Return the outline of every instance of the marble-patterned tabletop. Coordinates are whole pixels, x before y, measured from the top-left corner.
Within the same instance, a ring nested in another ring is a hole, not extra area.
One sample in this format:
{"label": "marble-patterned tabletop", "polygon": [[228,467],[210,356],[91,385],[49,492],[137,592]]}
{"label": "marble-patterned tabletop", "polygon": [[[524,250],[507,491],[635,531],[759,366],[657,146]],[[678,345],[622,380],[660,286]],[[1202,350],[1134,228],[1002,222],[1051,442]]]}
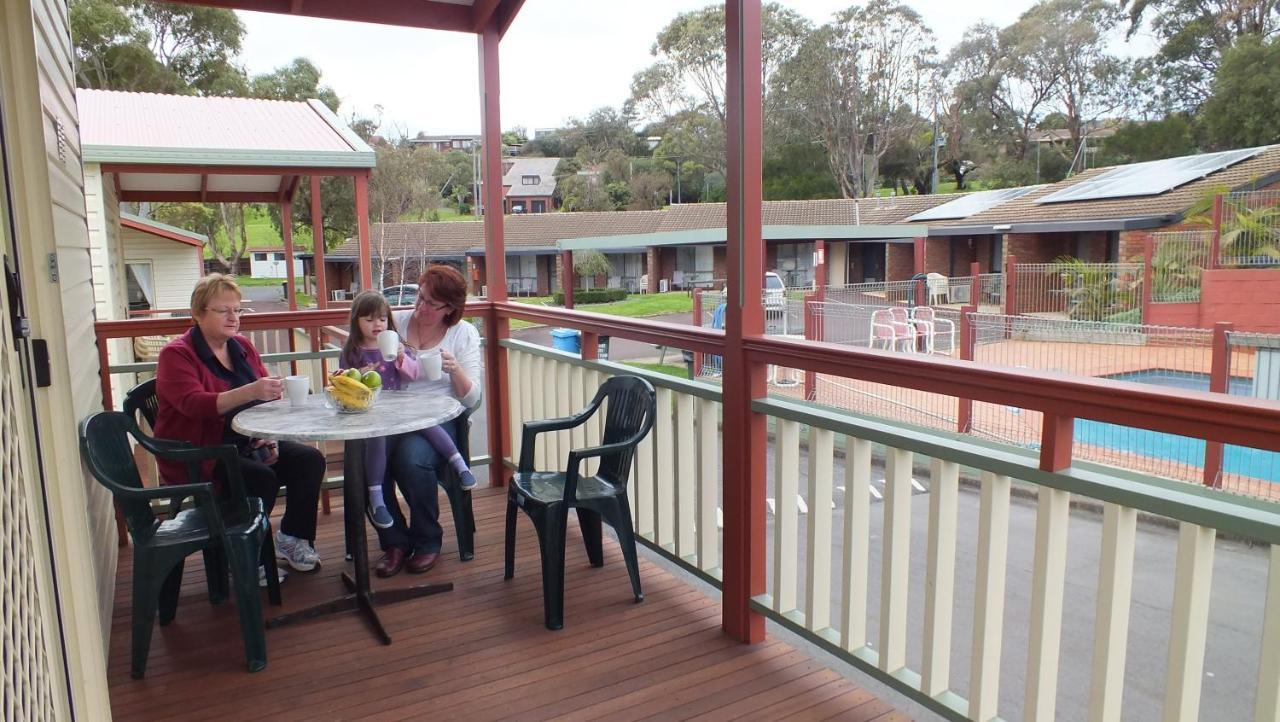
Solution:
{"label": "marble-patterned tabletop", "polygon": [[372,409],[364,413],[341,413],[325,406],[324,394],[310,394],[303,407],[293,407],[286,398],[266,403],[239,412],[232,420],[232,429],[250,437],[303,442],[362,439],[393,435],[430,427],[449,421],[461,414],[464,408],[454,397],[409,391],[384,391],[379,396]]}

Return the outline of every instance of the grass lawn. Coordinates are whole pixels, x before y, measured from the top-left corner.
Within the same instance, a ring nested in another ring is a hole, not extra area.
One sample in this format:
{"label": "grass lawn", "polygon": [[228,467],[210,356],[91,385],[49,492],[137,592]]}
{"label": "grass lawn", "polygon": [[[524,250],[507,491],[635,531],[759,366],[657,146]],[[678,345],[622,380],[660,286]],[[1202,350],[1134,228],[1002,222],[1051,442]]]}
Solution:
{"label": "grass lawn", "polygon": [[[597,304],[583,304],[575,305],[576,310],[626,317],[644,317],[677,313],[691,313],[693,308],[693,297],[682,291],[653,294],[633,294],[621,301]],[[532,305],[552,305],[552,296],[536,296],[534,297],[513,297],[511,301]],[[515,330],[540,325],[532,322],[516,319],[511,322],[511,329]]]}
{"label": "grass lawn", "polygon": [[249,276],[240,276],[235,278],[237,285],[244,287],[279,287],[286,280],[282,278],[256,278]]}
{"label": "grass lawn", "polygon": [[624,365],[630,366],[647,371],[665,374],[680,378],[689,379],[687,368],[682,364],[678,365],[674,364],[662,364],[639,362],[624,362]]}

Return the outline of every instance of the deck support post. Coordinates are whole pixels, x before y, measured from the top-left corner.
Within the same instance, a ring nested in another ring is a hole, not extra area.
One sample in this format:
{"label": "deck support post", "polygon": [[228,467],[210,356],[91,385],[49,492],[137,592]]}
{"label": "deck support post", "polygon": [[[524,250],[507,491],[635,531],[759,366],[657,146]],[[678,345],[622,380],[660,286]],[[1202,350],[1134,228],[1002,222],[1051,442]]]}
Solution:
{"label": "deck support post", "polygon": [[761,642],[765,635],[764,617],[751,610],[751,598],[765,592],[766,416],[752,412],[751,400],[766,396],[766,365],[747,358],[743,339],[764,334],[762,291],[765,258],[762,237],[762,155],[761,0],[726,0],[727,274],[723,395],[723,438],[735,440],[722,445],[724,515],[723,628],[728,636],[746,643]]}
{"label": "deck support post", "polygon": [[[485,275],[489,300],[495,304],[507,302],[503,212],[500,101],[499,44],[503,29],[497,22],[491,21],[478,34],[478,45],[482,130],[482,176],[487,182],[483,183],[482,198],[485,251]],[[503,459],[512,451],[509,403],[510,383],[507,353],[500,343],[510,336],[509,319],[500,317],[492,305],[485,319],[485,356],[487,375],[486,402],[488,406],[488,420],[491,486],[504,486],[510,475]]]}

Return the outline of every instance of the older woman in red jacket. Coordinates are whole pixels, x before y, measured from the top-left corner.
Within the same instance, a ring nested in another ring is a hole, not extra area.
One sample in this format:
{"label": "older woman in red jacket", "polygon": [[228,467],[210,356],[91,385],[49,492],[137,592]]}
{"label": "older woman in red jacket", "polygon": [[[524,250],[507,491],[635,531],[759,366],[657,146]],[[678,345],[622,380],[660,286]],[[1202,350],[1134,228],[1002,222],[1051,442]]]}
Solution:
{"label": "older woman in red jacket", "polygon": [[[185,441],[199,445],[235,444],[240,450],[240,466],[247,494],[259,496],[270,514],[282,484],[287,488],[286,509],[274,538],[276,555],[298,571],[312,571],[320,562],[314,548],[317,506],[326,463],[321,452],[304,444],[251,439],[231,430],[231,420],[238,411],[258,403],[278,399],[282,394],[282,379],[270,377],[250,339],[238,334],[242,309],[240,288],[230,276],[211,274],[199,279],[191,296],[191,310],[195,325],[185,334],[166,345],[159,355],[157,373],[158,407],[155,432],[158,437]],[[162,461],[159,466],[164,484],[189,483],[184,465]],[[225,494],[225,471],[209,462],[200,472]]]}

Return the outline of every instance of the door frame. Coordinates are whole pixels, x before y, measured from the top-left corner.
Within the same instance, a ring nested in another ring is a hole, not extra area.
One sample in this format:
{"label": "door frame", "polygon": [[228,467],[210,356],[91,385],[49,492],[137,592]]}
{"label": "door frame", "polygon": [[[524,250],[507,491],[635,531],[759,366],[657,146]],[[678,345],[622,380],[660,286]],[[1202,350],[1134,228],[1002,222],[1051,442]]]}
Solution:
{"label": "door frame", "polygon": [[[47,495],[47,514],[42,527],[50,543],[49,575],[64,587],[76,586],[77,591],[53,598],[65,645],[64,665],[52,671],[65,681],[69,698],[60,701],[67,708],[59,718],[102,718],[111,714],[106,672],[110,626],[111,601],[100,605],[89,527],[86,476],[77,453],[58,453],[54,450],[78,449],[78,444],[66,320],[59,286],[49,273],[50,259],[57,260],[59,229],[55,220],[46,132],[54,121],[46,115],[38,72],[36,42],[36,16],[30,0],[8,0],[0,5],[0,108],[5,118],[6,162],[10,176],[24,181],[10,187],[13,241],[22,252],[16,263],[32,337],[47,341],[52,386],[30,390],[33,410],[24,408],[32,429],[31,457],[43,469],[42,487],[55,491]],[[67,21],[68,6],[60,0],[50,5],[56,19]],[[77,358],[84,358],[90,349],[74,349]],[[78,180],[83,183],[83,170],[77,161]],[[53,37],[51,42],[70,42],[69,38]],[[84,243],[87,253],[88,233],[86,225]]]}

